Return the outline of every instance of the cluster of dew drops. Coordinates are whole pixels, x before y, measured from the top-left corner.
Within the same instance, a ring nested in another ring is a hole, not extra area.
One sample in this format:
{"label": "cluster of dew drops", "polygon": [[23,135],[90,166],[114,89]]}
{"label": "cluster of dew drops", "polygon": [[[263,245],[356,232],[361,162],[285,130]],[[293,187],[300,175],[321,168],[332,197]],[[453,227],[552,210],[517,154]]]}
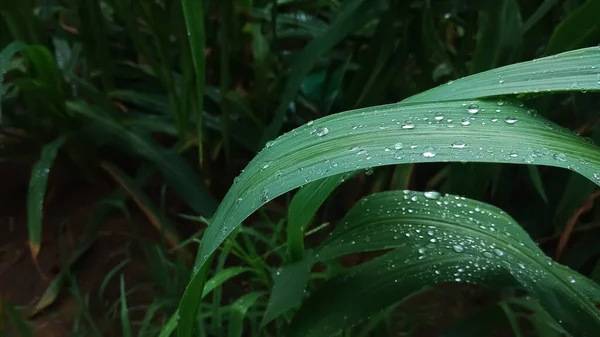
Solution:
{"label": "cluster of dew drops", "polygon": [[[387,262],[387,272],[381,269],[380,273],[394,276],[393,283],[402,282],[402,277],[390,272],[405,265],[429,260],[434,261],[434,257],[451,254],[459,257],[464,254],[464,259],[459,258],[455,264],[437,263],[429,268],[418,271],[424,279],[440,282],[476,283],[502,270],[507,270],[516,278],[523,281],[524,285],[535,283],[545,278],[547,271],[518,254],[514,254],[515,250],[526,249],[540,261],[544,261],[550,267],[553,262],[537,249],[526,248],[522,240],[523,230],[500,210],[493,211],[468,201],[463,197],[451,195],[443,195],[435,191],[422,192],[404,191],[402,197],[394,199],[397,203],[397,207],[390,209],[389,202],[371,209],[368,202],[372,197],[365,197],[360,203],[365,217],[384,216],[398,217],[406,219],[397,223],[386,221],[381,223],[381,235],[364,236],[360,231],[350,232],[330,243],[337,246],[357,245],[356,250],[360,251],[370,245],[389,248],[400,247],[407,243],[416,250],[403,261],[398,261],[396,256],[392,256]],[[424,215],[438,219],[448,219],[457,224],[455,227],[415,221]],[[569,278],[570,283],[574,283],[575,279]]]}

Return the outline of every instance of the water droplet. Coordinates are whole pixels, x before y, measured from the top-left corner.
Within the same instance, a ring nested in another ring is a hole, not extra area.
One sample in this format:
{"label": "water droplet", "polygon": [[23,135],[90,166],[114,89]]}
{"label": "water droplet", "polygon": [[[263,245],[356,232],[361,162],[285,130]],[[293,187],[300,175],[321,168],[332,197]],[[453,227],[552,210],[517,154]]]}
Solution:
{"label": "water droplet", "polygon": [[498,78],[498,82],[499,84],[503,84],[504,82],[504,81],[499,75]]}
{"label": "water droplet", "polygon": [[480,110],[477,104],[469,104],[467,107],[467,111],[472,114],[475,114],[479,112]]}
{"label": "water droplet", "polygon": [[490,252],[486,251],[482,252],[482,255],[487,258],[493,258],[493,256]]}
{"label": "water droplet", "polygon": [[455,252],[460,253],[464,251],[464,247],[461,245],[457,245],[459,244],[455,245],[452,248]]}
{"label": "water droplet", "polygon": [[307,125],[310,126],[315,122],[312,120],[311,120],[307,122]]}
{"label": "water droplet", "polygon": [[434,148],[430,146],[428,146],[424,148],[423,157],[428,158],[432,158],[436,156],[436,152]]}
{"label": "water droplet", "polygon": [[465,119],[464,117],[460,123],[465,126],[467,126],[471,124],[470,118],[469,117],[465,117]]}
{"label": "water droplet", "polygon": [[265,146],[267,148],[269,148],[273,146],[275,142],[273,141],[268,141]]}
{"label": "water droplet", "polygon": [[514,117],[510,116],[505,118],[505,122],[508,124],[515,124],[517,121],[518,120]]}
{"label": "water droplet", "polygon": [[420,254],[424,254],[426,250],[425,248],[419,248],[418,251]]}
{"label": "water droplet", "polygon": [[365,174],[368,175],[372,175],[374,171],[373,168],[366,168],[365,170]]}
{"label": "water droplet", "polygon": [[394,149],[399,150],[403,149],[403,144],[400,142],[398,142],[394,144]]}
{"label": "water droplet", "polygon": [[597,172],[593,174],[593,178],[596,180],[600,180],[600,173]]}
{"label": "water droplet", "polygon": [[500,101],[497,101],[497,105],[500,106],[502,106],[506,103],[502,100],[498,100]]}
{"label": "water droplet", "polygon": [[555,153],[553,156],[553,158],[557,161],[562,162],[566,161],[567,158],[565,154],[563,153]]}
{"label": "water droplet", "polygon": [[452,144],[452,148],[459,149],[461,149],[465,148],[466,144],[464,142],[458,141],[459,142],[455,142]]}
{"label": "water droplet", "polygon": [[270,200],[269,193],[268,189],[264,188],[263,188],[260,196],[263,203],[269,202]]}
{"label": "water droplet", "polygon": [[400,127],[403,129],[413,129],[415,128],[415,124],[411,123],[407,121],[407,122]]}
{"label": "water droplet", "polygon": [[440,113],[436,113],[435,117],[434,118],[435,120],[440,121],[444,119],[444,116]]}
{"label": "water droplet", "polygon": [[317,136],[321,137],[327,135],[329,133],[329,129],[326,127],[318,127],[316,131]]}
{"label": "water droplet", "polygon": [[261,170],[267,169],[270,165],[271,162],[269,161],[264,162],[261,166]]}
{"label": "water droplet", "polygon": [[496,255],[499,256],[503,256],[504,254],[505,253],[501,250],[497,248],[494,248],[493,250]]}
{"label": "water droplet", "polygon": [[439,192],[435,191],[426,191],[428,192],[424,192],[424,196],[428,199],[436,200],[440,198],[441,196]]}
{"label": "water droplet", "polygon": [[389,128],[389,124],[388,126],[385,122],[382,122],[379,127],[381,129],[385,129]]}

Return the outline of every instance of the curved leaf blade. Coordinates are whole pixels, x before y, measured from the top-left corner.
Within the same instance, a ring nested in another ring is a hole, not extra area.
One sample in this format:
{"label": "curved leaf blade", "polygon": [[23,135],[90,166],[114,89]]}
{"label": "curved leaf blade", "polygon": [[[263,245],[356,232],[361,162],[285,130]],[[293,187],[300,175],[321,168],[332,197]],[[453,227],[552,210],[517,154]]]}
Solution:
{"label": "curved leaf blade", "polygon": [[29,184],[27,204],[27,215],[29,242],[29,248],[35,261],[41,247],[42,228],[43,208],[49,173],[59,150],[66,141],[66,137],[62,136],[52,142],[43,146],[40,153],[40,160],[32,167],[31,176]]}
{"label": "curved leaf blade", "polygon": [[351,269],[347,274],[329,281],[304,304],[290,325],[291,336],[328,336],[340,329],[408,297],[413,293],[442,282],[456,282],[477,283],[498,287],[519,285],[530,292],[555,319],[560,320],[567,330],[576,336],[593,336],[600,327],[600,312],[595,305],[600,302],[600,287],[579,274],[548,259],[520,226],[504,212],[493,206],[453,195],[442,196],[436,192],[393,191],[380,193],[365,198],[347,214],[330,238],[317,252],[318,259],[328,259],[354,252],[387,249],[394,250],[368,262]]}
{"label": "curved leaf blade", "polygon": [[321,56],[332,48],[340,41],[349,34],[359,29],[379,15],[383,8],[383,2],[379,0],[353,0],[345,2],[329,28],[321,35],[312,40],[302,51],[297,57],[291,68],[290,75],[283,92],[281,100],[274,114],[273,120],[266,130],[261,143],[264,144],[278,134],[284,121],[285,113],[300,89],[303,79],[310,71]]}
{"label": "curved leaf blade", "polygon": [[567,52],[530,61],[509,65],[466,77],[456,80],[429,90],[406,99],[401,103],[409,103],[432,102],[446,100],[475,99],[494,96],[548,93],[554,91],[567,91],[600,90],[600,68],[598,64],[600,56],[600,47],[592,47]]}
{"label": "curved leaf blade", "polygon": [[[462,102],[451,102],[411,105],[407,106],[399,104],[350,111],[326,117],[281,136],[274,144],[257,155],[227,194],[206,232],[199,251],[199,265],[213,252],[228,234],[256,209],[273,198],[302,185],[308,180],[315,180],[345,172],[377,166],[396,164],[450,161],[465,161],[532,164],[569,168],[597,182],[600,177],[600,160],[597,147],[542,118],[529,113],[525,108],[507,103],[500,106],[494,101],[475,101],[467,105]],[[473,115],[466,110],[476,105],[479,112]],[[439,113],[444,115],[442,120],[435,120]]]}
{"label": "curved leaf blade", "polygon": [[[572,169],[597,183],[600,176],[600,161],[597,147],[528,111],[521,105],[499,101],[478,100],[469,102],[452,101],[416,104],[402,103],[350,111],[322,118],[283,135],[256,156],[229,191],[215,214],[203,238],[192,277],[180,304],[181,322],[185,327],[182,335],[188,335],[199,299],[196,289],[202,286],[207,262],[221,242],[248,216],[262,205],[273,198],[302,185],[308,180],[317,180],[340,173],[377,166],[396,164],[447,161],[463,161],[538,164]],[[531,62],[525,67],[510,66],[500,69],[533,73],[530,68],[535,68],[541,63],[554,65],[554,90],[574,90],[565,87],[566,79],[582,79],[580,89],[593,90],[600,84],[590,79],[600,73],[600,69],[590,66],[600,58],[600,49],[591,48],[560,55],[561,62]],[[494,70],[471,77],[470,83],[474,79],[489,78]],[[481,94],[507,94],[506,90],[483,90]],[[573,63],[588,64],[579,73]],[[420,99],[439,99],[434,92]],[[532,86],[541,81],[544,76],[537,76]],[[447,94],[448,89],[443,88],[438,93]],[[515,147],[521,149],[519,153],[514,152]]]}

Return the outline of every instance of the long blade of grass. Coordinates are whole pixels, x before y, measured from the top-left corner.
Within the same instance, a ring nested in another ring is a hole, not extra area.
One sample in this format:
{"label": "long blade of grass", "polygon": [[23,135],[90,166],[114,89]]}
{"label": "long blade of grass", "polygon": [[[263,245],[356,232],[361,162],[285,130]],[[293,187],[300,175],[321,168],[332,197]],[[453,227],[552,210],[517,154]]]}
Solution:
{"label": "long blade of grass", "polygon": [[117,167],[107,162],[102,162],[101,167],[125,190],[138,206],[158,232],[165,236],[169,248],[173,248],[179,246],[179,235],[176,230],[161,213],[159,210],[150,199],[134,181],[134,180]]}
{"label": "long blade of grass", "polygon": [[41,246],[43,209],[48,179],[50,171],[58,152],[67,139],[64,135],[51,142],[43,146],[40,153],[40,160],[33,166],[29,183],[27,206],[27,215],[29,242],[29,247],[34,260],[36,260]]}
{"label": "long blade of grass", "polygon": [[265,294],[262,292],[252,292],[245,295],[237,300],[231,305],[230,310],[230,316],[228,328],[228,337],[242,337],[244,332],[244,326],[243,322],[247,312],[257,301],[260,297]]}
{"label": "long blade of grass", "polygon": [[380,14],[383,2],[378,0],[351,0],[345,3],[326,32],[311,41],[296,58],[296,60],[292,66],[289,77],[281,97],[280,102],[274,113],[272,121],[265,131],[261,144],[264,144],[277,136],[283,124],[285,115],[290,103],[294,100],[301,86],[302,82],[319,58],[328,51],[349,34],[361,28],[368,22],[374,19]]}
{"label": "long blade of grass", "polygon": [[205,57],[204,53],[205,45],[204,18],[204,1],[200,0],[181,0],[187,30],[187,34],[193,61],[196,82],[195,86],[196,88],[195,95],[197,106],[195,119],[196,125],[196,136],[198,140],[198,147],[200,164],[203,160],[203,148],[202,144],[203,128],[203,115],[205,75]]}
{"label": "long blade of grass", "polygon": [[546,54],[553,54],[564,51],[582,47],[587,43],[597,40],[600,35],[600,22],[597,15],[600,11],[600,0],[588,0],[579,6],[576,10],[571,13],[557,26],[548,43],[546,50]]}
{"label": "long blade of grass", "polygon": [[310,222],[320,207],[338,185],[345,181],[350,175],[345,173],[326,178],[303,186],[296,194],[289,205],[288,212],[288,221],[287,234],[288,252],[291,262],[295,262],[301,260],[304,254],[304,231],[309,226]]}
{"label": "long blade of grass", "polygon": [[66,108],[88,119],[89,135],[103,141],[110,141],[130,152],[138,155],[153,163],[162,173],[167,182],[182,199],[191,208],[199,214],[205,216],[210,216],[216,208],[216,202],[207,191],[201,178],[184,159],[175,152],[156,145],[146,136],[130,130],[107,116],[105,112],[94,106],[88,105],[80,101],[75,102],[69,101]]}
{"label": "long blade of grass", "polygon": [[311,259],[305,256],[302,260],[284,266],[276,271],[273,276],[273,284],[267,308],[263,316],[261,324],[263,326],[287,311],[299,305],[305,294],[306,286],[309,280],[311,265]]}
{"label": "long blade of grass", "polygon": [[4,83],[4,76],[9,66],[13,56],[26,48],[27,46],[26,44],[20,41],[14,41],[4,47],[0,53],[0,100],[3,97],[6,89],[6,85]]}
{"label": "long blade of grass", "polygon": [[509,65],[466,77],[432,89],[406,99],[402,103],[412,103],[431,102],[443,100],[464,100],[495,96],[510,95],[520,95],[546,93],[557,91],[567,91],[600,90],[599,76],[600,72],[598,65],[600,57],[600,47],[592,47],[563,53],[526,62]]}
{"label": "long blade of grass", "polygon": [[579,336],[593,336],[600,327],[600,311],[595,306],[600,300],[600,287],[580,274],[549,260],[519,225],[503,211],[484,203],[452,195],[442,196],[436,192],[393,191],[380,193],[364,198],[347,214],[328,239],[316,252],[320,259],[330,259],[355,252],[393,249],[392,251],[356,267],[326,283],[302,306],[289,327],[290,336],[330,336],[337,331],[437,283],[446,282],[486,284],[495,287],[511,287],[519,285],[530,292],[555,319],[560,319],[563,325],[571,334]]}
{"label": "long blade of grass", "polygon": [[124,277],[125,276],[121,275],[120,280],[120,301],[121,305],[120,316],[122,328],[123,336],[126,337],[132,337],[131,325],[129,315],[129,310],[127,304],[127,296],[125,290],[125,284]]}
{"label": "long blade of grass", "polygon": [[[596,183],[600,182],[600,150],[595,146],[527,110],[518,104],[502,101],[477,100],[468,102],[460,101],[414,104],[403,103],[344,112],[311,122],[280,137],[256,156],[230,189],[213,218],[203,238],[196,262],[195,271],[205,270],[192,277],[180,306],[180,313],[186,325],[180,329],[181,336],[189,336],[193,319],[207,263],[219,244],[248,216],[263,204],[284,193],[305,184],[307,180],[315,180],[341,173],[377,166],[408,163],[458,161],[522,163],[570,168]],[[594,89],[598,83],[589,79],[600,73],[600,69],[586,68],[585,73],[572,65],[579,62],[592,64],[600,59],[600,49],[586,49],[547,59],[555,68],[556,90],[570,90],[564,78],[581,80],[583,88]],[[467,83],[497,81],[493,70],[465,79]],[[445,87],[421,97],[425,100],[440,100],[449,90]],[[539,65],[538,61],[503,68],[518,68],[524,74]],[[565,64],[550,62],[558,58],[565,60]],[[528,90],[524,81],[520,86],[523,91]],[[484,88],[480,94],[492,92]],[[559,71],[566,67],[571,71]]]}
{"label": "long blade of grass", "polygon": [[[508,55],[518,47],[521,43],[521,39],[522,21],[519,6],[516,0],[498,0],[496,1],[489,1],[486,9],[480,13],[480,19],[479,26],[481,29],[478,34],[477,44],[471,66],[471,73],[477,73],[483,71],[505,64]],[[497,28],[502,26],[502,30]]]}

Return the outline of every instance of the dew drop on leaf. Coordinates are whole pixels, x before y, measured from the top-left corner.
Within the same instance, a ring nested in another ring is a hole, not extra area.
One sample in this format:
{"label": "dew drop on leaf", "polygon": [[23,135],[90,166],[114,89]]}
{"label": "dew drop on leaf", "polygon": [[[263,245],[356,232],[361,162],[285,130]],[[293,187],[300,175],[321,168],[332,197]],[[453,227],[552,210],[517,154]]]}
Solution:
{"label": "dew drop on leaf", "polygon": [[436,152],[434,148],[430,146],[428,146],[424,148],[423,157],[428,158],[432,158],[436,156]]}
{"label": "dew drop on leaf", "polygon": [[435,191],[426,191],[428,192],[424,192],[424,196],[428,199],[436,200],[440,198],[441,196],[439,192]]}
{"label": "dew drop on leaf", "polygon": [[505,122],[508,124],[515,124],[517,121],[518,120],[514,117],[510,116],[505,118]]}
{"label": "dew drop on leaf", "polygon": [[452,143],[452,148],[458,149],[462,149],[465,148],[466,144],[463,142],[459,141]]}
{"label": "dew drop on leaf", "polygon": [[469,104],[467,107],[467,111],[472,114],[475,114],[479,112],[480,110],[477,104]]}
{"label": "dew drop on leaf", "polygon": [[329,129],[326,127],[318,127],[316,131],[316,135],[320,137],[327,135],[329,133]]}
{"label": "dew drop on leaf", "polygon": [[464,251],[464,247],[461,245],[457,245],[459,244],[455,245],[452,248],[455,252],[460,253]]}
{"label": "dew drop on leaf", "polygon": [[556,161],[563,162],[567,159],[565,154],[563,153],[555,153],[553,156],[553,157]]}

